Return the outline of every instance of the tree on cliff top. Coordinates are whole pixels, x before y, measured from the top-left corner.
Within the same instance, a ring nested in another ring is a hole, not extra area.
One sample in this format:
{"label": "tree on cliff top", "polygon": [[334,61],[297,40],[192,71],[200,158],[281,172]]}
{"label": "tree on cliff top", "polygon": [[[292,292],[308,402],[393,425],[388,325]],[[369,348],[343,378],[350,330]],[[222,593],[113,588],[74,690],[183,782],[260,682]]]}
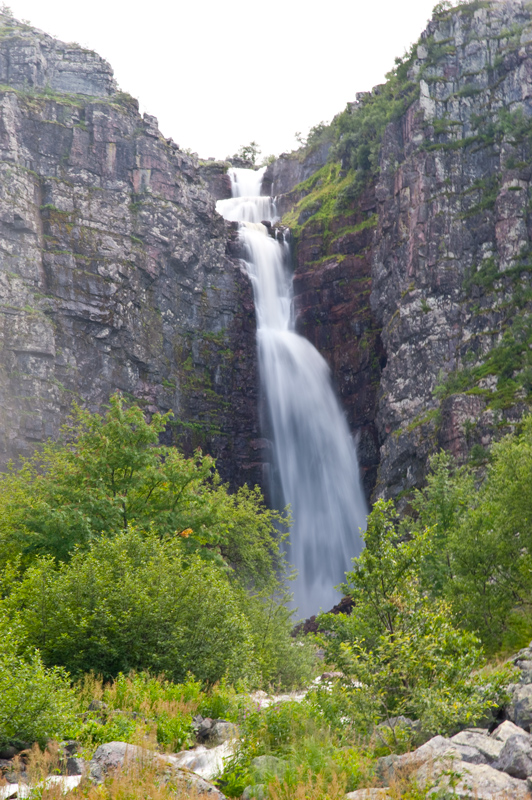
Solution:
{"label": "tree on cliff top", "polygon": [[158,445],[159,437],[173,413],[155,414],[148,423],[139,407],[126,405],[119,394],[111,398],[106,415],[93,414],[76,406],[64,427],[58,443],[49,442],[17,471],[13,468],[0,478],[0,546],[7,557],[21,554],[26,561],[36,554],[49,554],[60,560],[67,560],[75,547],[84,547],[101,534],[114,535],[133,526],[164,537],[178,535],[184,554],[198,553],[204,558],[232,568],[242,581],[262,585],[274,575],[280,560],[277,529],[287,523],[283,516],[266,508],[260,490],[242,487],[233,496],[220,481],[213,459],[197,450],[193,458],[187,458],[175,448]]}

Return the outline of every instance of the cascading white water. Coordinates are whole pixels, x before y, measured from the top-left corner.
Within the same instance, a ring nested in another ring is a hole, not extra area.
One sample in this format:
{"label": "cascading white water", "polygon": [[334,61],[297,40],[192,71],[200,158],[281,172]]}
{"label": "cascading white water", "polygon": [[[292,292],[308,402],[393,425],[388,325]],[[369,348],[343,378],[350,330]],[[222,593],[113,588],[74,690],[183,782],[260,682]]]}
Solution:
{"label": "cascading white water", "polygon": [[257,321],[257,335],[261,381],[267,401],[277,469],[283,504],[290,504],[294,521],[290,533],[287,557],[299,573],[293,586],[295,604],[302,617],[331,608],[340,598],[334,587],[342,581],[353,557],[360,553],[362,546],[358,528],[365,529],[367,509],[360,483],[356,451],[345,418],[333,391],[327,364],[310,342],[295,332],[288,245],[275,240],[261,221],[275,221],[275,207],[271,198],[259,196],[264,170],[231,169],[233,198],[217,202],[217,209],[226,219],[240,222],[240,236],[247,253],[247,269],[253,284]]}

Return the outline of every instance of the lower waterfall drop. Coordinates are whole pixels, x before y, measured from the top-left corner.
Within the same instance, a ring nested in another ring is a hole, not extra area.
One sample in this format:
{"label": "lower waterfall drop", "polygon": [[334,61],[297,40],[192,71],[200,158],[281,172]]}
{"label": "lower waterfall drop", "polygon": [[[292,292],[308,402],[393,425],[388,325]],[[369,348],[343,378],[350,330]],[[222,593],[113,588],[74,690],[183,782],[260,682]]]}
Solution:
{"label": "lower waterfall drop", "polygon": [[356,450],[343,413],[332,388],[329,366],[309,341],[295,332],[288,244],[273,239],[263,221],[275,222],[275,207],[271,198],[260,195],[264,170],[230,169],[233,198],[217,202],[217,210],[225,219],[240,222],[239,236],[247,254],[246,265],[253,286],[257,323],[257,339],[261,384],[266,398],[273,441],[275,462],[282,499],[281,506],[290,504],[293,520],[287,551],[287,559],[297,570],[297,578],[291,587],[300,618],[328,610],[339,601],[340,594],[333,588],[344,580],[344,573],[351,567],[351,559],[360,553],[362,546],[359,530],[366,527],[367,508],[360,482]]}

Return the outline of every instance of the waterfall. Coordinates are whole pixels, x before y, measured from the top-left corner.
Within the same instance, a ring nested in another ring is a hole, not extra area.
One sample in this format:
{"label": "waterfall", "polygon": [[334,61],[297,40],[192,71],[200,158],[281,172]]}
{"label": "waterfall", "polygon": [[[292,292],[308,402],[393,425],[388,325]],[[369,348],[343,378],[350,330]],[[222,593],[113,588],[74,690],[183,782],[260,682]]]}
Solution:
{"label": "waterfall", "polygon": [[261,382],[267,403],[279,485],[282,495],[281,505],[290,504],[293,518],[287,550],[288,561],[296,568],[298,575],[293,585],[294,601],[301,617],[329,610],[341,597],[333,587],[342,581],[353,557],[359,554],[362,548],[359,528],[365,529],[367,509],[360,483],[356,451],[345,418],[334,393],[327,364],[310,342],[295,332],[288,244],[273,239],[263,221],[275,222],[275,206],[271,198],[260,196],[263,170],[231,169],[230,173],[233,198],[217,202],[217,211],[227,219],[240,222],[239,236],[247,254],[246,265],[253,286],[257,323],[257,339]]}

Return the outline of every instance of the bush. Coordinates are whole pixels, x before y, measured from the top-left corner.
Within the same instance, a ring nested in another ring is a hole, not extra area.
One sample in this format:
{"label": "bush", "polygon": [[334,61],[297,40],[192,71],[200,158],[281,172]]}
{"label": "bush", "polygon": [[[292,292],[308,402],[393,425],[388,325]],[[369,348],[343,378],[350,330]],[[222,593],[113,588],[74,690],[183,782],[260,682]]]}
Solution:
{"label": "bush", "polygon": [[450,608],[443,602],[432,599],[422,590],[421,581],[424,566],[431,563],[434,543],[430,530],[415,531],[406,539],[398,527],[393,504],[379,501],[370,516],[365,536],[366,548],[354,562],[354,569],[347,574],[343,590],[354,599],[352,615],[322,615],[318,620],[327,633],[322,638],[327,658],[350,678],[345,687],[351,707],[351,712],[360,729],[369,733],[375,724],[401,714],[421,720],[424,730],[433,733],[450,733],[483,718],[488,710],[499,705],[504,695],[503,687],[509,680],[508,672],[493,673],[488,683],[477,672],[484,662],[480,642],[472,633],[458,629],[452,624]]}
{"label": "bush", "polygon": [[37,651],[26,647],[22,627],[17,621],[9,622],[6,614],[0,608],[0,639],[1,643],[0,658],[0,747],[10,744],[17,744],[39,742],[42,746],[50,737],[59,736],[74,721],[75,696],[70,688],[68,676],[61,668],[46,669]]}
{"label": "bush", "polygon": [[182,681],[190,670],[201,680],[213,683],[222,677],[256,679],[250,628],[242,609],[244,605],[243,590],[232,584],[221,569],[195,555],[185,560],[176,537],[163,541],[156,536],[131,529],[111,537],[103,536],[93,542],[87,551],[75,552],[70,562],[57,567],[50,557],[38,559],[6,601],[14,611],[24,607],[24,624],[29,642],[40,648],[45,664],[67,666],[74,677],[90,670],[107,678],[135,669],[166,673],[171,680]]}
{"label": "bush", "polygon": [[178,536],[163,540],[153,533],[145,534],[131,528],[112,537],[103,536],[93,541],[88,549],[75,552],[70,561],[57,566],[50,557],[41,558],[28,568],[20,582],[12,581],[5,604],[14,613],[24,609],[24,625],[29,643],[40,648],[45,664],[66,666],[75,677],[90,671],[107,679],[134,670],[165,674],[172,681],[181,682],[190,671],[202,682],[212,684],[225,677],[230,681],[243,681],[259,686],[263,681],[289,684],[301,682],[308,670],[308,659],[299,661],[300,652],[307,649],[292,647],[290,613],[281,605],[274,591],[267,603],[265,593],[253,596],[227,575],[216,563],[206,561],[198,555],[184,556]]}

